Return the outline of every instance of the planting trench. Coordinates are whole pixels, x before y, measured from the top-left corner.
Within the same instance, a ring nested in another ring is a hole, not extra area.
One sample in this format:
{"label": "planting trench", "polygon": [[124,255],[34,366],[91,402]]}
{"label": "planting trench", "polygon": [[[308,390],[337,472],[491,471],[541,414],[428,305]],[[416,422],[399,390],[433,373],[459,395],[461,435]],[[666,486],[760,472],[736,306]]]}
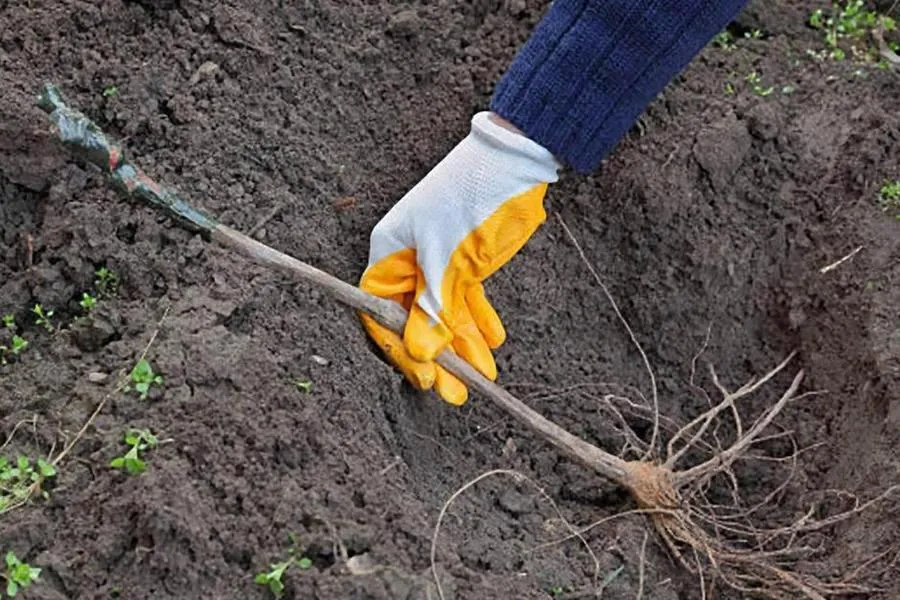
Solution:
{"label": "planting trench", "polygon": [[[625,493],[568,460],[477,396],[459,410],[409,389],[373,352],[353,314],[327,297],[191,235],[143,207],[117,199],[98,174],[73,162],[54,142],[34,97],[46,80],[59,84],[69,100],[119,140],[144,169],[238,229],[352,283],[364,269],[369,232],[381,215],[466,133],[470,114],[486,105],[492,86],[542,13],[540,2],[407,3],[308,2],[283,7],[174,0],[167,2],[0,3],[0,312],[14,312],[31,344],[21,360],[0,368],[0,433],[3,439],[22,421],[5,452],[36,456],[70,440],[110,389],[119,370],[130,368],[162,321],[148,357],[165,382],[146,402],[131,394],[114,394],[49,485],[50,498],[0,516],[0,545],[43,569],[42,582],[28,591],[35,598],[264,598],[252,576],[283,556],[292,532],[313,568],[286,575],[288,598],[425,598],[431,593],[431,536],[441,506],[456,489],[490,468],[516,469],[536,481],[576,527],[633,508]],[[763,525],[799,517],[816,500],[825,508],[847,508],[849,499],[817,491],[840,488],[869,499],[900,479],[900,319],[900,224],[876,203],[882,180],[899,177],[900,98],[896,74],[808,57],[823,41],[802,19],[820,3],[751,3],[731,29],[766,33],[727,51],[712,44],[657,100],[595,176],[566,175],[549,193],[548,208],[564,217],[622,308],[656,371],[663,414],[684,423],[708,405],[689,384],[692,360],[705,344],[696,381],[712,393],[706,360],[732,389],[767,371],[796,349],[806,391],[823,391],[788,407],[778,422],[806,451],[790,484],[758,518]],[[650,391],[641,359],[556,219],[551,217],[522,252],[487,285],[510,334],[499,354],[500,382],[552,420],[595,444],[614,450],[618,441],[595,399],[627,385]],[[577,540],[534,549],[567,535],[553,507],[529,485],[501,477],[485,479],[455,501],[440,531],[437,560],[445,594],[458,598],[542,598],[592,592],[595,561]],[[585,534],[614,598],[699,598],[698,583],[651,537],[642,554],[647,521],[635,516],[611,521]],[[900,543],[896,496],[805,541],[822,547],[800,567],[827,577]],[[148,472],[133,478],[107,468],[127,426],[148,427],[168,442],[147,454]],[[737,472],[749,505],[776,489],[785,473],[768,461],[752,461]],[[91,319],[72,323],[97,267],[106,265],[121,277],[119,295],[100,301]],[[52,337],[34,324],[29,309],[37,302],[52,309],[63,331]],[[791,380],[791,368],[745,409],[757,413]],[[341,552],[382,567],[371,574],[349,574]],[[867,582],[885,587],[884,599],[900,595],[900,576],[890,573]],[[763,98],[744,77],[753,71],[775,92]],[[768,456],[785,456],[791,446],[779,439],[760,448]]]}

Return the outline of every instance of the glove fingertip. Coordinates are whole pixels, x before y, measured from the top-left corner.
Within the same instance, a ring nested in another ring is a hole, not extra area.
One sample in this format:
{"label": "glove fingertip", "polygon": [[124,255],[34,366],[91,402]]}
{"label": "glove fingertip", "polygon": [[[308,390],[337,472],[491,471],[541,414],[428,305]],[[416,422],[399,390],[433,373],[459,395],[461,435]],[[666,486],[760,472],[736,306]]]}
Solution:
{"label": "glove fingertip", "polygon": [[422,391],[426,391],[431,389],[435,386],[436,377],[433,368],[429,368],[421,368],[411,369],[407,372],[403,372],[407,379],[413,386]]}
{"label": "glove fingertip", "polygon": [[368,334],[385,355],[388,361],[399,370],[411,385],[420,390],[425,391],[432,389],[437,378],[436,371],[436,365],[432,362],[418,362],[407,351],[403,341],[397,334],[382,326],[369,315],[361,313],[360,317]]}
{"label": "glove fingertip", "polygon": [[470,287],[467,293],[467,300],[471,314],[487,344],[492,349],[496,349],[506,341],[507,334],[499,315],[486,297],[483,285],[479,283]]}
{"label": "glove fingertip", "polygon": [[498,318],[496,322],[491,324],[491,326],[486,326],[483,332],[486,341],[489,347],[493,350],[495,350],[505,343],[507,335],[504,327]]}
{"label": "glove fingertip", "polygon": [[443,368],[437,366],[434,388],[435,392],[446,402],[457,407],[464,405],[468,399],[468,390],[462,382]]}
{"label": "glove fingertip", "polygon": [[459,337],[455,338],[452,345],[455,352],[469,363],[480,373],[491,381],[495,381],[497,377],[497,366],[494,358],[486,342],[480,337]]}
{"label": "glove fingertip", "polygon": [[403,340],[410,355],[416,360],[423,362],[428,362],[432,361],[447,348],[453,338],[453,334],[442,322],[434,323],[428,315],[418,305],[413,305],[403,334]]}

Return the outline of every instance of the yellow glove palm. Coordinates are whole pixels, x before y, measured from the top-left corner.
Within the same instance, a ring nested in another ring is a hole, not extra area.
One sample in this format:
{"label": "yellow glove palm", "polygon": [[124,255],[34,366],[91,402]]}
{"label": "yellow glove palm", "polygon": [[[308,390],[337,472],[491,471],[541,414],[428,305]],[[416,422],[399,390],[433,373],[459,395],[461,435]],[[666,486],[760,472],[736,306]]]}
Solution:
{"label": "yellow glove palm", "polygon": [[377,296],[391,298],[411,311],[402,338],[363,314],[361,318],[369,335],[412,384],[421,390],[433,389],[446,401],[457,406],[467,401],[467,390],[461,382],[433,362],[436,356],[449,347],[491,380],[497,377],[496,365],[491,351],[504,342],[506,334],[501,320],[485,296],[482,282],[511,259],[546,218],[543,202],[548,183],[556,181],[559,166],[548,151],[532,141],[493,122],[487,112],[473,117],[471,133],[391,209],[372,231],[369,263],[359,287]]}

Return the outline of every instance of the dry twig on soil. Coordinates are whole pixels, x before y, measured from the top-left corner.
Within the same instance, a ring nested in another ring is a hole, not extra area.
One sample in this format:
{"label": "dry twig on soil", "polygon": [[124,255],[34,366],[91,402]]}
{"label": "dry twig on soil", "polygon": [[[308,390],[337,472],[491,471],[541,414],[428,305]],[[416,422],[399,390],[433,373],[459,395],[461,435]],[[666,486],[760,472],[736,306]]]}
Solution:
{"label": "dry twig on soil", "polygon": [[598,584],[600,573],[600,562],[590,546],[582,536],[564,517],[558,506],[537,482],[517,471],[502,469],[497,469],[483,473],[469,481],[455,491],[442,506],[433,532],[430,555],[431,567],[433,576],[438,594],[441,600],[445,598],[437,571],[437,544],[442,522],[450,507],[462,494],[483,480],[493,476],[501,475],[511,477],[517,482],[525,481],[535,488],[539,494],[549,503],[562,523],[570,533],[570,538],[578,538],[591,557],[594,565],[593,579],[595,588]]}
{"label": "dry twig on soil", "polygon": [[[641,459],[627,460],[594,446],[556,425],[486,378],[452,352],[442,353],[437,362],[569,457],[628,490],[638,505],[645,511],[669,550],[686,568],[699,574],[705,597],[708,576],[742,592],[760,592],[771,597],[803,596],[817,600],[829,595],[865,590],[847,578],[832,583],[785,568],[785,560],[808,553],[808,548],[796,546],[797,528],[764,531],[720,517],[705,494],[709,480],[722,474],[734,481],[732,466],[765,437],[763,433],[787,404],[806,395],[796,395],[804,375],[800,370],[782,396],[745,431],[733,406],[741,399],[760,390],[786,367],[793,355],[759,379],[731,392],[717,382],[723,398],[717,405],[675,433],[664,460],[659,451],[661,425],[655,381],[645,354],[641,351],[653,385],[651,415],[654,425],[650,442],[644,444],[636,434],[627,437],[645,450]],[[176,192],[158,184],[125,158],[122,148],[111,141],[86,116],[66,105],[55,85],[45,85],[37,103],[49,116],[60,139],[73,153],[102,170],[120,193],[159,209],[185,227],[238,252],[263,265],[275,268],[321,289],[352,308],[363,311],[397,333],[403,329],[408,313],[398,304],[375,296],[217,222],[213,217],[191,206]],[[725,411],[735,416],[739,436],[728,448],[704,439],[712,422]],[[715,449],[709,460],[678,472],[674,467],[692,450]],[[613,301],[615,309],[637,347],[637,339]],[[766,542],[785,539],[773,550]],[[454,494],[452,500],[480,477]],[[674,450],[676,441],[684,441],[679,450]],[[574,236],[570,237],[583,256]],[[596,281],[603,283],[592,268]]]}

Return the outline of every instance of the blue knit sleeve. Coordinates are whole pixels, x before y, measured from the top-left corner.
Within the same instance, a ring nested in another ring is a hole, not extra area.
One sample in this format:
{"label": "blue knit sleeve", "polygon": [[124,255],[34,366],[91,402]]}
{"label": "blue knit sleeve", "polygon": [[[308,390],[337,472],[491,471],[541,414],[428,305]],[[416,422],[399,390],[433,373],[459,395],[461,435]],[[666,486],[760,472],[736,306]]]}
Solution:
{"label": "blue knit sleeve", "polygon": [[634,123],[646,107],[678,73],[682,71],[698,52],[740,12],[748,0],[555,0],[496,87],[489,107],[556,155],[558,159],[581,173],[591,172]]}

